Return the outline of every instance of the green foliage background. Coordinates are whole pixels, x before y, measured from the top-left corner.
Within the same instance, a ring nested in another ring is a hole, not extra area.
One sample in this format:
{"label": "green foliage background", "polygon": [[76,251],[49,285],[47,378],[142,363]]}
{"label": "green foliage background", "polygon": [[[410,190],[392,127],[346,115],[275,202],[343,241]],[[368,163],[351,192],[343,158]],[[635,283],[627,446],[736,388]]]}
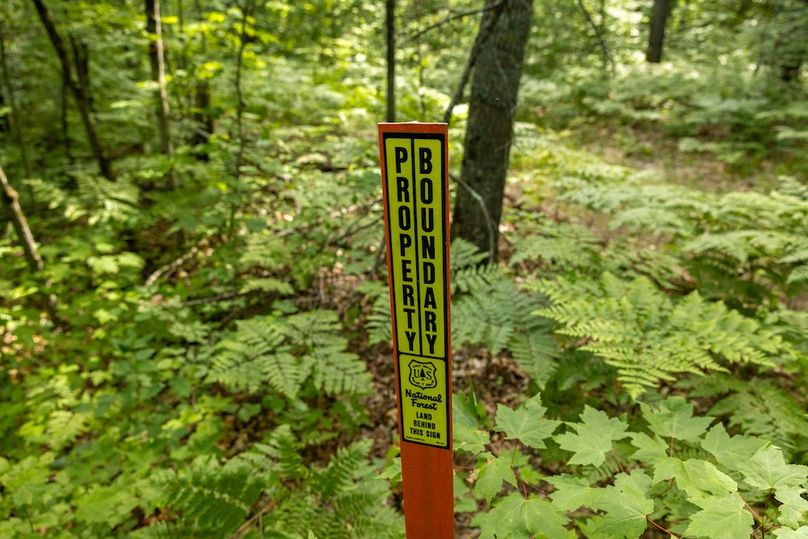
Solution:
{"label": "green foliage background", "polygon": [[[18,191],[45,263],[43,272],[31,273],[6,212],[0,221],[0,537],[402,537],[403,531],[390,356],[389,306],[384,265],[375,124],[384,112],[383,4],[353,0],[314,0],[310,2],[162,1],[173,155],[158,150],[143,7],[139,1],[46,1],[62,37],[87,49],[95,121],[118,178],[99,177],[74,101],[64,88],[58,61],[30,1],[10,0],[0,6],[7,78],[19,110],[13,111],[6,86],[0,106],[0,163]],[[796,0],[677,2],[669,20],[663,64],[642,61],[651,2],[584,0],[578,4],[536,0],[515,128],[498,265],[479,265],[485,256],[461,240],[452,245],[453,295],[455,486],[458,537],[774,537],[808,538],[808,338],[808,160],[808,102],[804,80],[781,81],[777,61],[806,52],[808,9]],[[439,121],[452,95],[477,28],[476,3],[419,1],[398,2],[398,119]],[[450,129],[452,170],[459,170],[467,110],[460,104]],[[210,115],[215,131],[200,143],[198,114]],[[32,166],[28,175],[13,124],[19,125]],[[582,9],[588,12],[608,46],[608,59]],[[211,103],[201,108],[195,98],[207,84]],[[57,298],[56,320],[46,306],[50,294]]]}

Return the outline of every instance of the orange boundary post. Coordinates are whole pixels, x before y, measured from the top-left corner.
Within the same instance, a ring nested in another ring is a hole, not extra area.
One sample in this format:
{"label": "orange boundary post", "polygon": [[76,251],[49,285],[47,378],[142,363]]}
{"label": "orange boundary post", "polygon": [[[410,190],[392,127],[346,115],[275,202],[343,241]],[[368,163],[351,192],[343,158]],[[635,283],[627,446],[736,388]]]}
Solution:
{"label": "orange boundary post", "polygon": [[[386,254],[390,294],[393,343],[393,361],[396,378],[396,393],[402,469],[403,499],[406,533],[407,539],[448,539],[454,537],[453,465],[451,406],[451,333],[449,209],[448,126],[443,123],[414,123],[379,123],[378,130],[384,207]],[[446,370],[445,371],[447,416],[446,421],[446,447],[438,447],[407,441],[403,433],[402,386],[399,369],[399,354],[391,248],[391,238],[385,145],[385,135],[391,133],[417,136],[422,135],[441,136],[443,148],[443,222],[444,280],[445,316],[444,325]]]}

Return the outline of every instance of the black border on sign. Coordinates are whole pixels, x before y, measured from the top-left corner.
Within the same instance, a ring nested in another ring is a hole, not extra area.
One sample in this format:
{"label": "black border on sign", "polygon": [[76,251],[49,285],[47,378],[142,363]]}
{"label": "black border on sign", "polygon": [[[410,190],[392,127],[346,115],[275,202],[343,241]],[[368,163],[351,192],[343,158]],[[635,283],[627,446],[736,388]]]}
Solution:
{"label": "black border on sign", "polygon": [[[391,172],[386,162],[387,158],[387,149],[386,145],[388,139],[411,139],[414,148],[414,141],[418,139],[435,139],[441,141],[440,150],[440,161],[441,173],[440,178],[441,222],[443,237],[443,254],[442,258],[443,274],[444,301],[443,310],[444,322],[443,326],[445,354],[443,358],[408,352],[404,355],[440,360],[444,363],[444,386],[447,434],[445,445],[431,444],[409,439],[404,431],[403,412],[403,400],[404,396],[401,380],[400,352],[398,348],[398,322],[396,318],[395,273],[392,262],[392,232],[389,215],[386,223],[388,243],[386,246],[390,255],[390,281],[394,287],[390,291],[392,307],[391,313],[396,341],[395,357],[399,398],[402,402],[398,402],[399,423],[401,430],[402,439],[407,442],[438,449],[449,449],[453,433],[453,427],[451,423],[451,416],[449,392],[450,378],[448,357],[450,352],[448,329],[450,325],[448,314],[450,296],[447,261],[448,241],[446,195],[446,176],[448,172],[445,167],[446,163],[446,135],[438,133],[405,133],[391,132],[382,134],[382,154],[385,160],[386,182],[384,193],[387,197],[387,207],[390,208],[389,191]],[[412,160],[414,166],[415,155],[413,151]],[[413,176],[413,182],[418,181]]]}

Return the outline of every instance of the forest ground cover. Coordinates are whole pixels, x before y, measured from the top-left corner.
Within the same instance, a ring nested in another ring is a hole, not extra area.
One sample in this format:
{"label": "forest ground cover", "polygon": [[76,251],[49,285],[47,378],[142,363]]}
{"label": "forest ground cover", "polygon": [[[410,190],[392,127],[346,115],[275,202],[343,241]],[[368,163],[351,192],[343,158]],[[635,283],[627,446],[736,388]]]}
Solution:
{"label": "forest ground cover", "polygon": [[[188,32],[209,50],[176,32],[167,47],[200,58],[198,71],[176,72],[172,87],[179,144],[171,159],[155,150],[149,123],[152,89],[108,69],[98,97],[105,142],[126,149],[115,161],[116,181],[99,176],[70,113],[68,151],[52,141],[58,114],[27,85],[39,174],[20,180],[23,163],[6,136],[2,157],[20,192],[44,260],[44,271],[32,273],[10,225],[0,235],[0,535],[14,537],[399,537],[403,534],[390,337],[375,126],[381,111],[380,60],[369,53],[378,45],[365,11],[321,24],[304,7],[281,36],[255,25],[241,82],[245,105],[232,96],[233,60],[245,23],[236,8],[201,12]],[[634,66],[629,30],[614,29],[614,40],[626,49],[611,79],[605,79],[596,50],[582,58],[547,48],[563,46],[564,16],[538,29],[522,87],[496,265],[480,265],[487,256],[462,239],[452,245],[457,530],[460,537],[611,537],[804,538],[808,532],[808,418],[806,414],[808,239],[804,94],[768,97],[751,77],[734,77],[746,57],[716,65],[682,60],[655,66]],[[461,60],[459,51],[419,42],[400,88],[399,114],[407,118],[440,118]],[[200,80],[211,82],[218,124],[207,144],[193,144],[191,90]],[[469,113],[460,106],[450,128],[452,171],[458,173]],[[99,2],[101,14],[120,16],[116,27],[76,22],[111,47],[120,28],[139,27]],[[30,25],[11,52],[46,49]],[[30,78],[44,76],[48,63],[21,63],[15,67]],[[553,66],[552,59],[576,57],[585,68]],[[681,31],[672,35],[672,51],[688,51]],[[544,3],[536,11],[546,18],[553,8]]]}

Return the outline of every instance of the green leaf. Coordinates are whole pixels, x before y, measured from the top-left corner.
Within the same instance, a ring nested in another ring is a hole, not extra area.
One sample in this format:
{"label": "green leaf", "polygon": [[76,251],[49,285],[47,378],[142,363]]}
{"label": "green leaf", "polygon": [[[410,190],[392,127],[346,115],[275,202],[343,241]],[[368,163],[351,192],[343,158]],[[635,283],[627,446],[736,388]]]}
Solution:
{"label": "green leaf", "polygon": [[651,485],[651,479],[641,471],[635,470],[629,475],[624,473],[618,474],[615,485],[607,488],[597,490],[592,508],[607,513],[603,516],[593,520],[590,530],[595,538],[637,538],[644,532],[647,526],[647,516],[654,511],[654,501],[648,498],[648,490]]}
{"label": "green leaf", "polygon": [[509,439],[518,439],[528,446],[537,449],[545,448],[544,440],[550,437],[561,422],[553,420],[544,419],[543,417],[547,409],[541,405],[540,396],[536,395],[514,410],[501,404],[497,405],[496,426],[496,431],[504,431]]}
{"label": "green leaf", "polygon": [[711,539],[736,539],[749,536],[754,522],[752,515],[745,509],[743,501],[737,493],[724,497],[693,498],[689,500],[702,509],[692,515],[685,533],[696,537],[705,537]]}
{"label": "green leaf", "polygon": [[774,534],[777,539],[808,539],[808,526],[803,526],[795,530],[787,528],[779,528],[774,531]]}
{"label": "green leaf", "polygon": [[583,478],[570,475],[560,475],[558,476],[548,477],[547,481],[553,485],[556,489],[550,496],[554,505],[561,511],[574,511],[583,506],[590,507],[594,501],[596,493],[598,489],[591,487],[587,481]]}
{"label": "green leaf", "polygon": [[131,510],[137,505],[137,499],[126,491],[112,487],[98,486],[76,500],[76,519],[90,523],[107,523],[114,526],[123,521]]}
{"label": "green leaf", "polygon": [[568,519],[554,507],[552,503],[535,496],[531,496],[526,499],[516,492],[496,501],[489,513],[476,515],[471,524],[481,527],[480,539],[528,538],[532,537],[552,539],[566,539],[570,537],[570,532],[564,527]]}
{"label": "green leaf", "polygon": [[644,433],[631,433],[632,444],[639,449],[631,456],[636,460],[650,464],[655,465],[659,460],[668,458],[669,447],[667,443],[656,435],[653,438]]}
{"label": "green leaf", "polygon": [[658,462],[655,466],[654,482],[675,478],[678,487],[692,497],[700,497],[708,495],[725,496],[737,491],[737,484],[733,479],[717,469],[712,463],[698,459],[689,459],[685,461],[670,457]]}
{"label": "green leaf", "polygon": [[714,456],[717,462],[721,464],[730,470],[738,470],[739,466],[750,458],[757,451],[767,444],[762,440],[738,435],[730,437],[722,424],[717,424],[709,430],[701,443],[702,448]]}
{"label": "green leaf", "polygon": [[751,458],[740,464],[738,468],[743,475],[746,483],[753,487],[763,490],[779,489],[785,487],[795,487],[801,485],[808,476],[808,466],[786,464],[781,450],[773,445],[759,449]]}
{"label": "green leaf", "polygon": [[452,403],[453,405],[453,433],[454,449],[457,451],[464,451],[476,455],[483,452],[486,444],[490,442],[490,436],[488,432],[479,428],[479,422],[475,407],[472,401],[473,395],[466,396],[462,394],[453,395]]}
{"label": "green leaf", "polygon": [[775,498],[783,504],[779,508],[780,514],[778,520],[782,524],[793,527],[797,527],[808,512],[808,500],[802,497],[806,490],[798,487],[787,487],[778,489],[775,494]]}
{"label": "green leaf", "polygon": [[693,417],[693,406],[680,397],[672,397],[661,402],[659,409],[654,409],[644,404],[641,404],[643,415],[648,422],[653,432],[664,438],[672,437],[680,440],[693,441],[697,440],[706,430],[714,418],[708,417]]}
{"label": "green leaf", "polygon": [[488,502],[501,490],[503,482],[507,482],[515,486],[518,484],[509,458],[495,457],[488,455],[490,457],[479,469],[478,477],[474,489],[475,496],[485,498]]}
{"label": "green leaf", "polygon": [[554,437],[562,449],[575,453],[569,461],[569,464],[593,465],[598,466],[604,462],[606,453],[612,449],[612,441],[627,437],[626,430],[628,425],[616,418],[609,418],[605,412],[596,410],[587,405],[581,415],[582,422],[571,424],[577,433],[568,432]]}

